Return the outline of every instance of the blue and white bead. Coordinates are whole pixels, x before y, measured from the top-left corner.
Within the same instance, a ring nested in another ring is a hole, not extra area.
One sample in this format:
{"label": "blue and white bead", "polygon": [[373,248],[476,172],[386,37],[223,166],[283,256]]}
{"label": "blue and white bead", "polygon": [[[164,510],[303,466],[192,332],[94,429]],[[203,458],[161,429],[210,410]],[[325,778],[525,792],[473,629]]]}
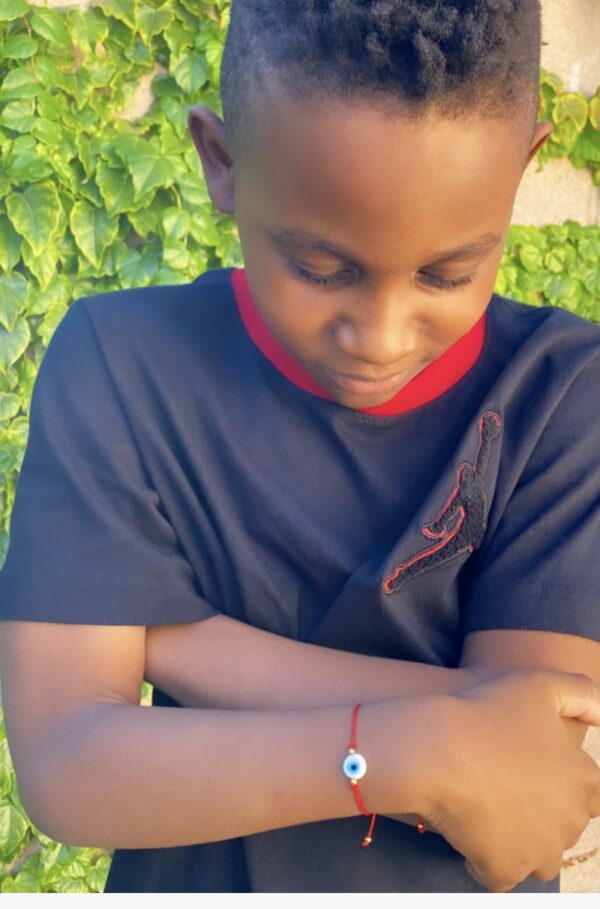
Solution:
{"label": "blue and white bead", "polygon": [[360,754],[356,752],[348,754],[344,760],[342,769],[345,775],[352,780],[358,780],[365,776],[367,765],[365,758]]}

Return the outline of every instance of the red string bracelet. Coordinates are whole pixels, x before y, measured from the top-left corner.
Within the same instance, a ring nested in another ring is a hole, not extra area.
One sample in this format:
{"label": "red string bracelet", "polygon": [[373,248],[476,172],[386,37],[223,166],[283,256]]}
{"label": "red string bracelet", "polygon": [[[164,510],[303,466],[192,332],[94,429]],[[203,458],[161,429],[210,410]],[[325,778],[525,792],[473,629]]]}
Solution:
{"label": "red string bracelet", "polygon": [[[349,778],[352,790],[358,807],[363,815],[368,816],[370,812],[366,810],[362,801],[358,785],[358,780],[363,778],[367,769],[367,764],[364,756],[358,753],[356,749],[356,730],[358,711],[362,704],[358,704],[354,707],[352,719],[351,739],[347,754],[342,766],[344,774]],[[374,812],[371,817],[371,822],[367,834],[360,843],[364,848],[372,843],[372,834],[376,816]],[[417,829],[419,833],[424,833],[425,829],[422,815],[417,815],[418,820]]]}
{"label": "red string bracelet", "polygon": [[[362,778],[366,772],[367,766],[365,758],[356,751],[356,727],[358,711],[362,704],[357,704],[354,708],[352,719],[352,723],[351,740],[348,749],[348,754],[344,760],[342,767],[344,773],[349,778],[351,787],[358,807],[362,814],[368,816],[369,812],[365,808],[361,800],[358,784],[358,780]],[[372,835],[376,814],[372,813],[371,822],[367,835],[362,839],[361,846],[368,846],[372,840]]]}

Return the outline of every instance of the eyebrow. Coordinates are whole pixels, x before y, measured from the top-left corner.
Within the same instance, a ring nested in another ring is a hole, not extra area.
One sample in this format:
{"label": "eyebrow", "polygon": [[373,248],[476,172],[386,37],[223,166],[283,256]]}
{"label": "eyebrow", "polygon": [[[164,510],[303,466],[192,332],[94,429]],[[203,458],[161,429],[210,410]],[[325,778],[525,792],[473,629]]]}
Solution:
{"label": "eyebrow", "polygon": [[[348,260],[357,265],[361,264],[354,254],[348,249],[339,244],[331,242],[311,231],[300,228],[275,227],[267,229],[267,235],[275,242],[288,243],[309,251],[328,253]],[[470,242],[454,248],[433,253],[431,257],[427,259],[427,264],[431,265],[452,259],[465,257],[490,250],[496,246],[501,240],[501,234],[487,232]]]}

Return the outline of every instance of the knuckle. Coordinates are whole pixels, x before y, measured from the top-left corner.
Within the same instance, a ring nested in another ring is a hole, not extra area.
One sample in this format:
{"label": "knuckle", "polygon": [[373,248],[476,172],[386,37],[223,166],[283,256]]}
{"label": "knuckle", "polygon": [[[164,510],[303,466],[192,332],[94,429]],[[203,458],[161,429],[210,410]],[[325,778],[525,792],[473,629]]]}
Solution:
{"label": "knuckle", "polygon": [[522,877],[515,877],[515,868],[511,869],[511,875],[506,874],[506,869],[502,870],[497,868],[495,869],[489,869],[485,875],[484,880],[484,886],[492,892],[506,892],[513,889],[526,875],[525,872]]}
{"label": "knuckle", "polygon": [[588,676],[582,673],[571,673],[575,682],[579,685],[582,694],[587,697],[597,697],[599,693],[599,689],[595,682]]}
{"label": "knuckle", "polygon": [[542,869],[539,869],[531,874],[532,877],[542,881],[549,881],[554,879],[560,874],[562,867],[562,857],[561,862],[546,866]]}

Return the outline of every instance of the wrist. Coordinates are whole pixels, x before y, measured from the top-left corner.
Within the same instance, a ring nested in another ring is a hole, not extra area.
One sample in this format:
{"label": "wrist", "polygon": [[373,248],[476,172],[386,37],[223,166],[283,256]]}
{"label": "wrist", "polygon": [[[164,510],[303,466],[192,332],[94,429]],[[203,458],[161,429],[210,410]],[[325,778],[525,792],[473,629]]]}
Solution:
{"label": "wrist", "polygon": [[362,799],[368,811],[384,815],[401,814],[428,815],[439,798],[439,781],[443,764],[444,738],[440,732],[451,709],[452,696],[435,694],[405,696],[397,699],[363,704],[360,711],[358,723],[357,750],[366,758],[368,771],[361,781]]}

